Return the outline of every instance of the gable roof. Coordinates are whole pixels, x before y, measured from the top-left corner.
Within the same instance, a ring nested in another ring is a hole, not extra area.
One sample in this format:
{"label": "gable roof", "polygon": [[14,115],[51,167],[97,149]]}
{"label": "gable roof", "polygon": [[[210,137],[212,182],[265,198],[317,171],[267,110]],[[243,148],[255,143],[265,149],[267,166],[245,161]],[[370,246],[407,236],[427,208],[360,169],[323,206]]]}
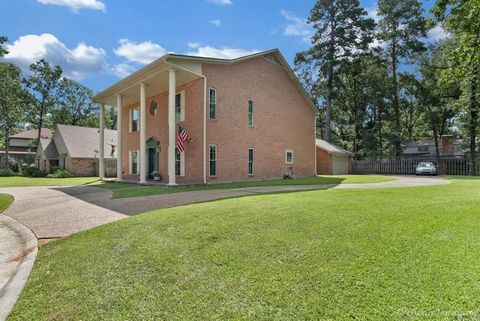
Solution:
{"label": "gable roof", "polygon": [[[38,134],[38,129],[30,129],[32,130],[28,130],[20,132],[14,135],[11,135],[10,138],[30,139],[34,139],[37,138]],[[44,138],[52,138],[53,134],[52,130],[48,128],[42,128],[41,133],[41,137]]]}
{"label": "gable roof", "polygon": [[351,156],[354,154],[353,153],[345,149],[338,146],[332,144],[324,140],[320,139],[316,139],[316,146],[321,149],[333,155],[342,155]]}
{"label": "gable roof", "polygon": [[40,145],[39,150],[40,148],[42,149],[44,153],[46,158],[58,158],[58,152],[55,144],[53,140],[54,139],[40,139]]}
{"label": "gable roof", "polygon": [[[55,135],[60,135],[66,147],[69,157],[74,158],[93,158],[98,157],[99,149],[99,128],[94,128],[64,125],[57,125]],[[109,152],[111,149],[111,145],[117,146],[117,131],[113,130],[105,129],[105,154],[106,158],[109,158]]]}
{"label": "gable roof", "polygon": [[134,82],[138,82],[142,79],[148,77],[149,73],[158,70],[159,66],[167,64],[169,60],[182,61],[191,61],[212,64],[233,64],[260,57],[266,57],[273,56],[275,59],[268,59],[272,62],[277,64],[283,68],[297,87],[317,115],[318,113],[317,108],[311,99],[309,95],[281,53],[279,49],[272,49],[270,50],[264,51],[232,59],[214,58],[209,57],[193,56],[169,53],[161,57],[126,77],[97,94],[94,98],[98,101],[105,99],[117,93],[129,83]]}

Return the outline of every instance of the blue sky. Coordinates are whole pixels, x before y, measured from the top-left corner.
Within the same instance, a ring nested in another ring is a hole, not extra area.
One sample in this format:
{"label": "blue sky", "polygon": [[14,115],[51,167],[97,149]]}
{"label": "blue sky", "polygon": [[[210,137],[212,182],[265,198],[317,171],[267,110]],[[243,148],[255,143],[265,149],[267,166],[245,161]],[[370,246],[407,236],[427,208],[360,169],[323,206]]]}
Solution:
{"label": "blue sky", "polygon": [[[308,39],[311,29],[304,23],[315,0],[134,0],[0,0],[2,15],[0,22],[0,34],[8,36],[10,53],[5,60],[13,62],[26,69],[30,63],[41,58],[62,66],[66,75],[79,81],[97,91],[101,90],[133,71],[167,52],[229,58],[261,50],[279,48],[292,65],[294,54],[309,47]],[[363,0],[362,5],[373,14],[376,5],[376,0]],[[432,1],[427,1],[426,8],[430,7]]]}

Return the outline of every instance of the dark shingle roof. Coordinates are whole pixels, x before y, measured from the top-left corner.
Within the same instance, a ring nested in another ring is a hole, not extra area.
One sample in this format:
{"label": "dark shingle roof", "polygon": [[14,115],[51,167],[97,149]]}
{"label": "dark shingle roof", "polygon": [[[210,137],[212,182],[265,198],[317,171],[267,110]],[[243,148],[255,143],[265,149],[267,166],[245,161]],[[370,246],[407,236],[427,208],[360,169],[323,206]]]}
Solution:
{"label": "dark shingle roof", "polygon": [[[99,143],[99,128],[92,128],[75,126],[65,125],[57,125],[57,129],[63,140],[71,158],[89,158],[98,157]],[[105,129],[105,157],[110,158],[111,145],[117,145],[117,131],[113,130]]]}
{"label": "dark shingle roof", "polygon": [[354,155],[351,152],[342,148],[327,142],[327,141],[320,139],[316,139],[316,146],[326,151],[331,154],[344,155]]}
{"label": "dark shingle roof", "polygon": [[53,140],[54,139],[40,139],[41,147],[44,151],[46,159],[47,158],[58,158],[58,152],[55,144]]}
{"label": "dark shingle roof", "polygon": [[[20,132],[14,135],[10,136],[10,138],[16,138],[33,139],[37,138],[38,133],[38,129],[33,129],[21,132]],[[53,134],[52,130],[51,130],[47,128],[42,128],[41,133],[41,137],[44,138],[52,138]]]}

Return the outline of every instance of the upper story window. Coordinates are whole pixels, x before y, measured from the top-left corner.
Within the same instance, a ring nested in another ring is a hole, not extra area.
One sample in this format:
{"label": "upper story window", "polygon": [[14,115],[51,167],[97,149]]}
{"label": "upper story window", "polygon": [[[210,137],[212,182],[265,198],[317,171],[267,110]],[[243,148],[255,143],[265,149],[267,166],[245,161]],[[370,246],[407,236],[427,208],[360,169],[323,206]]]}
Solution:
{"label": "upper story window", "polygon": [[150,115],[155,116],[157,114],[158,110],[158,106],[156,102],[154,100],[150,105]]}
{"label": "upper story window", "polygon": [[249,148],[248,151],[248,175],[254,175],[254,150],[253,148]]}
{"label": "upper story window", "polygon": [[215,145],[210,145],[209,148],[209,172],[210,176],[217,176],[217,146]]}
{"label": "upper story window", "polygon": [[212,119],[216,119],[217,117],[217,93],[216,89],[212,88],[210,88],[209,93],[209,118]]}
{"label": "upper story window", "polygon": [[252,100],[249,100],[248,103],[248,119],[247,117],[248,122],[248,126],[253,127],[253,120],[254,104]]}
{"label": "upper story window", "polygon": [[185,119],[185,96],[184,91],[181,92],[176,94],[175,97],[175,116],[176,122],[184,121]]}
{"label": "upper story window", "polygon": [[138,131],[138,122],[139,110],[138,108],[134,108],[130,110],[130,130],[131,132],[135,132]]}
{"label": "upper story window", "polygon": [[291,150],[286,150],[285,153],[285,163],[288,164],[293,164],[293,151]]}

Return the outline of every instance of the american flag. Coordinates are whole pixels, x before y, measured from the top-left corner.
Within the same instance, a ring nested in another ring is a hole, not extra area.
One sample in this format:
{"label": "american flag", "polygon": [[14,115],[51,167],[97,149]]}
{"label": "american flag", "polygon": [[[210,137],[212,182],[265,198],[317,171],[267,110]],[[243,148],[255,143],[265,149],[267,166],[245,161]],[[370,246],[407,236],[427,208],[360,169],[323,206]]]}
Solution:
{"label": "american flag", "polygon": [[188,133],[187,132],[184,128],[180,127],[179,128],[179,129],[177,137],[177,145],[176,147],[179,153],[184,152],[186,149],[186,141],[188,137]]}

